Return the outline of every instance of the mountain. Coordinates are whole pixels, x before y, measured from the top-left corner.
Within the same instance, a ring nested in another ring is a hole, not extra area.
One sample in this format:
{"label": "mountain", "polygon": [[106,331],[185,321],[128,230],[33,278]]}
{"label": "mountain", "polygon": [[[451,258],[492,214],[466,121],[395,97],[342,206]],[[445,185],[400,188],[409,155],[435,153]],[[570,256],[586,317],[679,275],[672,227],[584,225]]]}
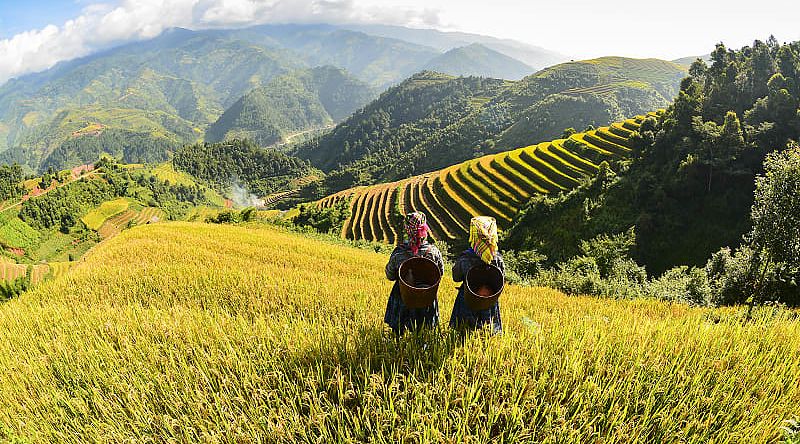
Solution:
{"label": "mountain", "polygon": [[700,59],[707,63],[711,63],[711,55],[709,54],[698,56],[691,56],[683,57],[678,59],[672,60],[672,62],[685,67],[690,67],[692,63],[698,59]]}
{"label": "mountain", "polygon": [[566,126],[582,129],[590,125],[596,126],[665,107],[677,95],[680,81],[687,73],[685,68],[671,62],[657,59],[635,59],[619,57],[605,57],[561,64],[540,71],[515,84],[502,100],[514,103],[516,108],[524,109],[517,117],[515,123],[506,129],[497,137],[497,146],[503,148],[512,148],[543,140],[556,138]]}
{"label": "mountain", "polygon": [[[413,76],[399,85],[388,90],[377,99],[358,111],[325,135],[300,145],[294,154],[309,161],[315,166],[330,173],[326,179],[332,188],[343,189],[355,184],[367,184],[386,178],[407,177],[421,168],[458,160],[445,151],[443,145],[448,144],[459,151],[456,157],[465,155],[463,151],[472,149],[471,140],[464,143],[462,137],[475,138],[474,132],[466,132],[449,139],[442,139],[443,132],[453,129],[476,113],[480,113],[485,102],[498,95],[508,85],[507,81],[474,77],[457,77],[426,71]],[[415,152],[426,159],[400,161],[401,157]],[[439,144],[438,151],[418,148],[431,143]]]}
{"label": "mountain", "polygon": [[394,81],[411,73],[425,61],[438,55],[437,51],[400,41],[321,26],[299,26],[295,27],[260,27],[241,30],[192,31],[181,29],[170,30],[151,40],[129,44],[81,59],[63,63],[47,71],[12,80],[0,87],[0,150],[10,150],[2,155],[4,161],[19,161],[36,168],[65,141],[112,129],[130,131],[155,141],[150,145],[179,144],[199,140],[208,126],[220,117],[224,111],[253,89],[269,84],[275,78],[332,59],[339,67],[350,68],[374,85]]}
{"label": "mountain", "polygon": [[[60,145],[70,139],[93,136],[107,129],[117,129],[136,132],[149,137],[179,143],[195,140],[202,136],[203,129],[247,91],[272,79],[300,68],[302,64],[283,50],[256,46],[244,41],[228,39],[217,33],[206,33],[175,29],[149,41],[130,44],[93,56],[59,65],[47,72],[10,81],[0,89],[0,120],[6,130],[0,137],[0,148],[15,148],[4,156],[23,161],[34,168]],[[96,131],[86,131],[91,128],[100,128]]]}
{"label": "mountain", "polygon": [[281,142],[292,133],[328,126],[343,119],[370,100],[374,94],[372,88],[338,68],[327,66],[298,71],[276,78],[267,85],[250,91],[228,108],[206,131],[205,141],[216,142],[232,138],[248,138],[262,146],[266,146]]}
{"label": "mountain", "polygon": [[325,193],[354,186],[401,179],[475,157],[557,138],[567,126],[582,129],[591,125],[598,126],[667,106],[677,92],[680,80],[687,73],[682,67],[665,61],[612,57],[558,65],[538,72],[519,81],[457,77],[431,72],[423,72],[388,90],[377,99],[324,135],[300,145],[294,153],[327,172]]}
{"label": "mountain", "polygon": [[[330,25],[266,25],[247,28],[194,31],[179,28],[171,29],[152,39],[124,45],[82,58],[61,63],[46,71],[11,80],[0,87],[0,161],[22,163],[39,170],[50,155],[58,151],[57,158],[84,162],[94,160],[81,155],[65,155],[64,151],[77,144],[111,130],[126,131],[139,146],[124,149],[142,154],[141,158],[162,158],[177,146],[201,139],[208,128],[236,103],[245,113],[244,103],[293,103],[298,106],[308,103],[308,97],[301,96],[264,98],[264,93],[242,98],[255,89],[267,86],[276,78],[314,67],[328,65],[346,70],[350,75],[374,88],[384,89],[423,69],[429,62],[440,57],[445,50],[412,41]],[[473,66],[502,65],[509,62],[485,50],[472,52],[471,58],[450,53],[444,59],[465,58],[468,62],[450,62],[448,70],[456,75],[473,74]],[[289,131],[306,131],[328,121],[323,114],[310,108],[310,115],[293,122],[276,123],[281,129],[266,129],[262,140],[272,141]],[[362,96],[357,92],[351,104],[342,103],[342,112],[361,105]],[[224,137],[226,127],[211,129],[212,138]],[[326,111],[334,121],[343,118]],[[306,119],[309,126],[300,125]],[[87,156],[92,150],[82,150]]]}
{"label": "mountain", "polygon": [[223,31],[228,36],[262,46],[283,48],[289,51],[308,66],[330,65],[342,68],[361,80],[382,89],[405,78],[418,71],[425,62],[439,55],[441,51],[426,45],[414,43],[401,39],[383,37],[368,33],[351,30],[331,25],[310,25],[289,24],[285,25],[264,25],[238,30]]}
{"label": "mountain", "polygon": [[347,28],[367,33],[401,40],[435,48],[440,51],[446,52],[452,49],[476,43],[518,60],[535,69],[541,69],[545,67],[568,61],[569,57],[546,49],[510,39],[500,39],[488,36],[459,32],[445,32],[432,29],[421,29],[398,26],[380,25],[348,25]]}
{"label": "mountain", "polygon": [[424,69],[454,75],[465,75],[517,80],[532,73],[535,69],[515,59],[493,50],[479,43],[474,43],[467,46],[452,49],[428,62]]}

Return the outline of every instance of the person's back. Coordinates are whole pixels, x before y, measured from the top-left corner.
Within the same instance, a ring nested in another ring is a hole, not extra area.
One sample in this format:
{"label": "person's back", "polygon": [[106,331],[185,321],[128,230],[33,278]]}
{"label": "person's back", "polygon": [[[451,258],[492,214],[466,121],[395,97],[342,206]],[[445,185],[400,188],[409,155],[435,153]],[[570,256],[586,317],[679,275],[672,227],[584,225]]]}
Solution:
{"label": "person's back", "polygon": [[398,335],[407,329],[413,329],[422,325],[432,326],[438,324],[438,299],[434,300],[430,306],[421,308],[408,308],[401,299],[398,278],[398,274],[401,263],[413,257],[418,256],[430,259],[438,266],[440,273],[443,273],[443,260],[439,249],[434,245],[427,242],[427,227],[424,214],[419,212],[407,214],[405,226],[408,240],[394,249],[385,268],[385,273],[388,280],[395,281],[388,300],[384,320]]}
{"label": "person's back", "polygon": [[[496,221],[490,217],[476,217],[471,220],[470,233],[470,248],[466,250],[457,258],[452,270],[454,282],[463,282],[467,274],[472,267],[482,264],[490,264],[496,266],[504,275],[504,263],[501,255],[497,248],[497,234]],[[473,310],[468,306],[464,295],[466,283],[462,283],[458,292],[449,323],[452,328],[473,330],[487,326],[491,326],[493,333],[500,333],[502,329],[502,323],[500,315],[499,302],[495,302],[492,307],[484,310]],[[489,295],[493,294],[489,288],[483,291]]]}

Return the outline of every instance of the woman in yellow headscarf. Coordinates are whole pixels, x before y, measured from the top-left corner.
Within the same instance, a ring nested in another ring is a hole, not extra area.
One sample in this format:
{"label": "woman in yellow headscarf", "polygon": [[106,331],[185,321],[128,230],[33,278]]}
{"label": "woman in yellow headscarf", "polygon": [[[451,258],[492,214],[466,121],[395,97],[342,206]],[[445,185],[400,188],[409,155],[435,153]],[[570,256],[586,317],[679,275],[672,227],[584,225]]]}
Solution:
{"label": "woman in yellow headscarf", "polygon": [[[498,237],[496,220],[492,217],[481,216],[472,218],[470,225],[470,236],[469,240],[470,248],[464,251],[457,259],[452,269],[454,282],[463,282],[467,273],[473,266],[483,263],[494,265],[504,273],[504,265],[502,257],[498,249]],[[502,325],[498,302],[486,310],[473,311],[466,303],[464,295],[465,284],[461,284],[450,319],[450,327],[458,329],[477,329],[489,325],[494,333],[501,333]]]}

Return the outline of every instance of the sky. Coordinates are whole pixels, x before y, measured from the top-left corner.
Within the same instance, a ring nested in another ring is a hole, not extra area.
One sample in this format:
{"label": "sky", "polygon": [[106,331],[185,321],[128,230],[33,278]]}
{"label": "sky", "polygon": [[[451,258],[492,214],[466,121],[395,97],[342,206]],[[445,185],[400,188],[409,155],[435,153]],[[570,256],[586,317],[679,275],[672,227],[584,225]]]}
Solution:
{"label": "sky", "polygon": [[765,0],[758,2],[737,0],[603,1],[579,0],[217,0],[0,0],[0,84],[13,77],[46,69],[60,61],[82,56],[127,41],[154,37],[165,29],[177,26],[195,29],[245,26],[264,23],[376,23],[469,32],[518,40],[558,52],[575,59],[612,55],[671,59],[708,54],[720,40],[730,47],[740,47],[774,34],[780,42],[800,40],[800,0]]}

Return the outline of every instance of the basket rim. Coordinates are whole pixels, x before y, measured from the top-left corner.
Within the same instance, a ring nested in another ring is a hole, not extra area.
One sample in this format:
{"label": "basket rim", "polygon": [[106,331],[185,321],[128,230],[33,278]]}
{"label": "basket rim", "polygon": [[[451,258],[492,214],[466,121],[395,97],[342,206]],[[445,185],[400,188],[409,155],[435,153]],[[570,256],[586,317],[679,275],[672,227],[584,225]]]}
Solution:
{"label": "basket rim", "polygon": [[[480,299],[486,300],[496,298],[502,293],[505,287],[505,279],[504,274],[500,268],[492,264],[485,264],[477,264],[471,267],[467,272],[464,277],[464,286],[466,287],[466,291],[473,297]],[[489,296],[483,296],[478,294],[473,291],[468,282],[468,278],[471,271],[478,267],[485,267],[491,270],[492,269],[497,271],[501,277],[501,286],[496,292]]]}
{"label": "basket rim", "polygon": [[[432,260],[428,258],[421,256],[412,256],[402,262],[398,268],[398,279],[400,283],[410,288],[421,290],[429,289],[440,284],[443,276],[438,267],[436,263]],[[413,260],[418,260],[420,259],[426,261],[433,265],[435,270],[437,271],[438,277],[435,282],[425,287],[418,287],[410,284],[406,282],[403,278],[403,274],[401,271],[404,265],[409,262]]]}

